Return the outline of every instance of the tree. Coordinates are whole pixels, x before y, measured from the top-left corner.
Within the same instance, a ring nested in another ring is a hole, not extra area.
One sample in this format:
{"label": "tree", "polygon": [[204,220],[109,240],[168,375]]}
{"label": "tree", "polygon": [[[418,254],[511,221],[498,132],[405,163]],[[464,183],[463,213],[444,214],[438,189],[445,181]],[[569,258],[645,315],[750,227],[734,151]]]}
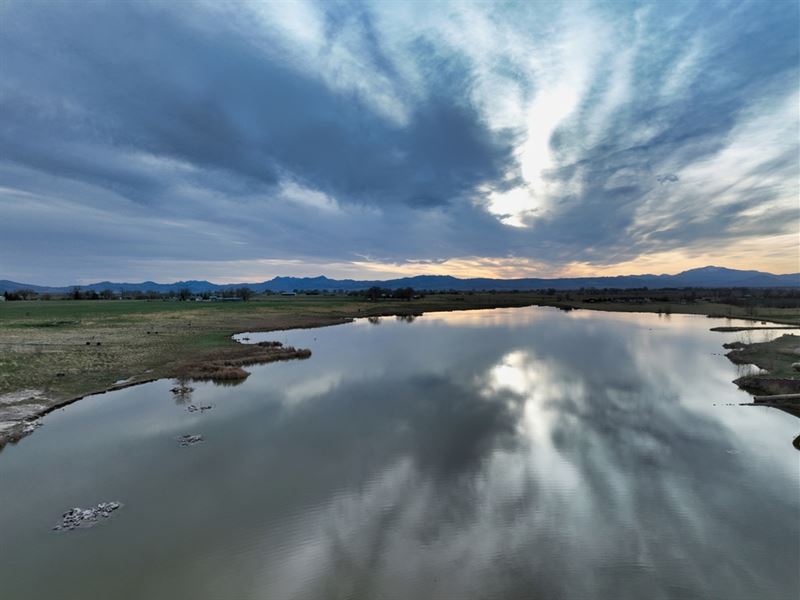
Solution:
{"label": "tree", "polygon": [[253,294],[253,292],[250,288],[246,287],[241,287],[236,290],[236,296],[240,298],[244,301],[249,301]]}
{"label": "tree", "polygon": [[380,287],[376,286],[372,286],[367,290],[365,294],[367,298],[374,301],[381,297],[383,291]]}
{"label": "tree", "polygon": [[32,289],[23,288],[16,291],[18,297],[22,300],[27,300],[34,297],[36,294]]}
{"label": "tree", "polygon": [[113,290],[107,288],[101,291],[100,294],[103,299],[108,300],[112,299],[114,294],[113,295]]}
{"label": "tree", "polygon": [[71,297],[74,300],[78,300],[82,299],[82,294],[80,290],[80,287],[76,286],[72,288]]}
{"label": "tree", "polygon": [[404,299],[410,301],[414,295],[414,291],[411,287],[399,288],[393,292],[393,298]]}
{"label": "tree", "polygon": [[178,293],[179,300],[182,301],[187,301],[191,296],[191,291],[187,288],[181,288]]}

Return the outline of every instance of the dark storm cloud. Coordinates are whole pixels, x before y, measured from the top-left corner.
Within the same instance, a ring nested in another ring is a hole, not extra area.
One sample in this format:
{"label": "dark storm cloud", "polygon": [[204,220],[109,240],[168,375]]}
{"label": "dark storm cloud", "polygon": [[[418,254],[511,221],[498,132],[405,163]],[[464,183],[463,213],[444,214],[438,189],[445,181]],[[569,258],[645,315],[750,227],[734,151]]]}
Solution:
{"label": "dark storm cloud", "polygon": [[[343,202],[439,205],[459,198],[483,181],[497,178],[510,156],[509,138],[487,132],[475,110],[465,101],[468,73],[448,67],[443,58],[435,92],[414,107],[408,124],[402,128],[377,115],[355,94],[338,94],[301,73],[271,60],[246,41],[230,35],[209,35],[196,30],[173,14],[140,4],[62,4],[30,7],[12,11],[9,19],[26,25],[12,28],[3,39],[3,53],[7,58],[6,79],[13,84],[3,99],[3,140],[10,160],[38,169],[123,190],[128,195],[152,191],[147,183],[122,166],[84,156],[79,144],[104,144],[118,151],[133,149],[187,162],[268,185],[277,183],[279,169],[294,171]],[[68,147],[52,147],[53,138]]]}

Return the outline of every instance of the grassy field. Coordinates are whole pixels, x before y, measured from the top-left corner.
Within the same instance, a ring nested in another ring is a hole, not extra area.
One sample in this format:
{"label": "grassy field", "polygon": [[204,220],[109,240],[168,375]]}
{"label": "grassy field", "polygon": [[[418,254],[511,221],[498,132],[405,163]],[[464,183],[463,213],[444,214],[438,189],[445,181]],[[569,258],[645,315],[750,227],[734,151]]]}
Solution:
{"label": "grassy field", "polygon": [[[311,295],[258,297],[248,302],[225,302],[213,303],[131,300],[79,301],[69,300],[0,302],[0,400],[0,422],[9,418],[1,412],[11,403],[16,407],[14,419],[29,418],[51,407],[88,394],[109,389],[123,381],[127,384],[163,377],[175,377],[204,362],[226,360],[245,362],[254,350],[230,340],[232,334],[244,331],[266,331],[337,324],[358,317],[542,304],[599,310],[693,313],[753,318],[800,325],[800,311],[766,308],[756,316],[746,314],[740,307],[714,304],[684,304],[654,303],[642,305],[586,303],[578,299],[555,301],[551,296],[529,293],[476,293],[472,294],[437,294],[410,301],[389,299],[372,302],[360,297]],[[31,411],[19,410],[28,401]],[[0,426],[0,445],[4,435]]]}
{"label": "grassy field", "polygon": [[[107,390],[122,382],[129,384],[162,377],[175,377],[195,371],[198,365],[225,360],[243,363],[258,356],[256,348],[235,343],[230,335],[244,331],[265,331],[338,324],[360,316],[416,313],[430,311],[530,304],[530,300],[519,295],[492,295],[456,296],[438,295],[412,301],[392,300],[373,302],[346,296],[268,296],[245,302],[208,303],[130,300],[3,302],[0,306],[0,444],[3,437],[3,422],[34,416],[45,409],[91,393]],[[14,409],[12,418],[2,413],[11,403]]]}
{"label": "grassy field", "polygon": [[734,347],[727,355],[733,362],[741,364],[753,364],[769,372],[767,375],[747,376],[740,378],[736,382],[740,387],[757,395],[800,393],[800,373],[794,369],[792,365],[800,362],[800,335],[786,334],[769,342],[756,343]]}
{"label": "grassy field", "polygon": [[336,322],[357,307],[347,298],[311,297],[295,298],[271,297],[246,303],[199,303],[152,301],[71,301],[9,302],[0,306],[0,394],[25,388],[44,389],[51,397],[66,398],[108,388],[115,381],[128,378],[168,376],[187,361],[200,360],[205,356],[235,345],[230,339],[231,333],[251,329],[274,329]]}

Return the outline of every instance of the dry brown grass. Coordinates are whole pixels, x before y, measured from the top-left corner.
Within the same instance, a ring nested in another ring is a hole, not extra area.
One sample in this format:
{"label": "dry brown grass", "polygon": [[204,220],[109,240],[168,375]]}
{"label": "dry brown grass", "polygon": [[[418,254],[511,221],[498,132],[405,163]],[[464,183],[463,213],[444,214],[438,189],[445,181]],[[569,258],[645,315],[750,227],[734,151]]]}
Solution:
{"label": "dry brown grass", "polygon": [[222,382],[244,380],[251,374],[242,367],[281,361],[310,358],[312,352],[308,349],[297,349],[293,347],[284,347],[278,342],[263,342],[255,345],[242,345],[241,356],[230,356],[231,352],[224,358],[212,355],[201,361],[183,366],[177,370],[178,377],[189,380]]}

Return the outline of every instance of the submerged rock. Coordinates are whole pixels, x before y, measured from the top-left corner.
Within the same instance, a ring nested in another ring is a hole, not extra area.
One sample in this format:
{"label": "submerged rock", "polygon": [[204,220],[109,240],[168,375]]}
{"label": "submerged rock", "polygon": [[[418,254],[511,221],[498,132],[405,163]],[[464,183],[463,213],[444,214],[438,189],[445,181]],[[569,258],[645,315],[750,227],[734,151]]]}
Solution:
{"label": "submerged rock", "polygon": [[113,512],[122,507],[122,503],[115,501],[101,502],[96,507],[90,508],[84,508],[76,507],[71,509],[63,514],[61,522],[52,528],[56,531],[72,530],[78,528],[88,528],[93,526],[105,519],[111,516]]}
{"label": "submerged rock", "polygon": [[188,412],[193,412],[200,411],[201,413],[212,409],[212,405],[202,405],[198,406],[194,404],[190,404],[186,407]]}
{"label": "submerged rock", "polygon": [[186,434],[177,438],[182,446],[188,446],[203,442],[204,440],[203,436],[199,434]]}
{"label": "submerged rock", "polygon": [[171,392],[176,395],[185,395],[190,393],[195,389],[191,387],[184,385],[180,385],[175,387],[171,388]]}

